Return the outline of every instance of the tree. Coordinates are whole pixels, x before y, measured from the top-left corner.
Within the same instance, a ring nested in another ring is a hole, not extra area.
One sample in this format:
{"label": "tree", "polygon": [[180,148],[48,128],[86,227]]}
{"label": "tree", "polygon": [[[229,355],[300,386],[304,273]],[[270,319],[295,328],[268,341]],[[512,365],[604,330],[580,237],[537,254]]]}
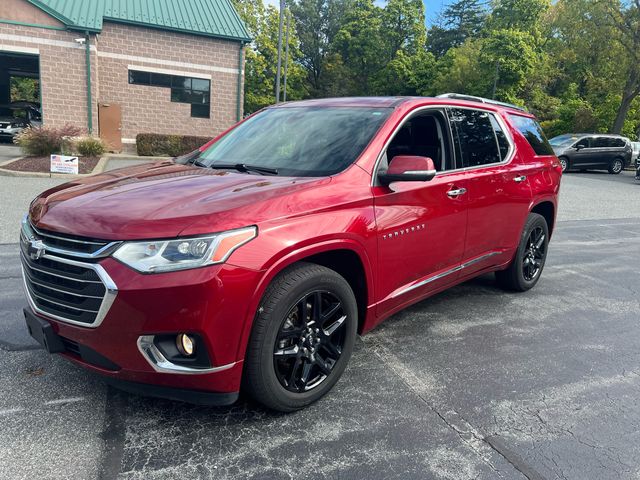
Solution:
{"label": "tree", "polygon": [[483,28],[486,17],[486,9],[483,0],[458,0],[447,7],[440,16],[435,26],[430,29],[428,36],[428,49],[438,57],[442,56],[449,50],[463,44],[466,39],[476,37]]}
{"label": "tree", "polygon": [[300,63],[306,71],[309,89],[309,93],[313,96],[322,95],[324,85],[323,76],[327,61],[327,57],[331,52],[331,47],[340,28],[343,14],[348,4],[348,0],[297,0],[291,5],[291,10],[300,41]]}

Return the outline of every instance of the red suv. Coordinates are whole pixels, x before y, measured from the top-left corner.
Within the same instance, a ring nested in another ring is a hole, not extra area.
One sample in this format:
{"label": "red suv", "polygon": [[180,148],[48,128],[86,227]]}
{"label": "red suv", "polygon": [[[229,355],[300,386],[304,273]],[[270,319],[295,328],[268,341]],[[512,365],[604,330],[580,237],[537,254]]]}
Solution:
{"label": "red suv", "polygon": [[189,156],[113,171],[71,182],[46,191],[33,201],[21,230],[21,256],[29,308],[24,310],[29,331],[46,349],[101,374],[121,389],[198,403],[231,404],[241,389],[268,407],[286,412],[306,406],[328,392],[345,370],[357,333],[363,334],[400,309],[477,275],[495,271],[500,286],[521,292],[534,286],[540,277],[556,215],[561,167],[534,117],[518,107],[449,93],[437,98],[341,98],[285,103],[259,111]]}

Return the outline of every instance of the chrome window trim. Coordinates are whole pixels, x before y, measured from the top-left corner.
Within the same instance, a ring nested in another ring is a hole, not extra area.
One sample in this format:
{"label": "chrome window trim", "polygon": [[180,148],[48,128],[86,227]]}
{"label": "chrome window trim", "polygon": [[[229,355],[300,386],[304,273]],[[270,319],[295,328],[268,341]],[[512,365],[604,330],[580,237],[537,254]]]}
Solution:
{"label": "chrome window trim", "polygon": [[[88,241],[67,238],[42,232],[32,225],[28,219],[28,215],[25,215],[22,220],[22,227],[21,232],[25,237],[26,241],[38,237],[43,243],[46,251],[50,252],[79,258],[90,259],[98,258],[106,256],[122,242],[118,241],[104,242]],[[46,237],[76,243],[82,244],[101,245],[105,245],[92,253],[88,253],[75,251],[52,246],[46,243]]]}
{"label": "chrome window trim", "polygon": [[[375,162],[370,186],[379,186],[377,183],[377,176],[381,160],[386,154],[388,146],[399,131],[407,121],[417,114],[426,110],[432,110],[456,108],[470,110],[475,110],[485,112],[493,115],[502,129],[509,144],[509,150],[504,160],[490,164],[459,168],[437,172],[436,177],[442,176],[485,168],[490,168],[510,164],[515,155],[515,143],[505,121],[499,112],[489,109],[478,107],[459,106],[448,104],[430,104],[430,105],[419,107],[408,113],[396,127],[385,143],[379,154]],[[452,130],[447,118],[448,135],[451,139],[453,148],[455,151],[454,139],[452,134]],[[456,152],[451,152],[454,156]]]}
{"label": "chrome window trim", "polygon": [[391,295],[391,298],[395,298],[428,284],[469,267],[474,264],[499,254],[503,252],[500,251],[492,251],[468,261],[436,275],[430,276]]}
{"label": "chrome window trim", "polygon": [[141,335],[137,341],[137,347],[141,354],[154,370],[159,373],[182,374],[204,374],[218,372],[232,368],[238,362],[235,362],[216,367],[196,368],[180,365],[170,362],[154,344],[154,335]]}
{"label": "chrome window trim", "polygon": [[[95,271],[105,287],[105,294],[102,301],[94,322],[92,323],[81,322],[47,312],[39,308],[34,301],[27,285],[26,274],[24,270],[24,265],[21,265],[23,282],[23,286],[27,297],[28,302],[33,311],[45,317],[51,318],[62,322],[88,328],[97,328],[103,321],[116,298],[118,289],[115,283],[101,265],[77,261],[46,254],[41,257],[43,258],[67,264],[87,268]],[[97,283],[94,281],[86,281],[68,277],[62,277],[81,282],[90,283]],[[73,307],[69,307],[65,305],[65,307],[82,311]],[[57,303],[52,301],[50,303]]]}

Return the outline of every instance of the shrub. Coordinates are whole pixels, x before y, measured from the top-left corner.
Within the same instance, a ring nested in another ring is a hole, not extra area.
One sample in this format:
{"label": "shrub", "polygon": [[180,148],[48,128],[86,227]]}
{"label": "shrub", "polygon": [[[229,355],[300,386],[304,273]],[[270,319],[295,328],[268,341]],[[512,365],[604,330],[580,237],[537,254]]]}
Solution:
{"label": "shrub", "polygon": [[81,155],[87,157],[97,157],[102,155],[106,152],[107,148],[105,142],[101,139],[97,137],[83,137],[75,141],[75,150]]}
{"label": "shrub", "polygon": [[46,156],[57,153],[63,154],[68,152],[70,148],[70,138],[80,135],[83,132],[81,128],[68,124],[60,128],[46,127],[29,127],[14,137],[14,142],[21,147],[25,154],[33,156]]}
{"label": "shrub", "polygon": [[156,134],[138,134],[136,138],[137,153],[141,156],[161,156],[165,155],[173,157],[188,153],[198,148],[209,141],[210,137]]}

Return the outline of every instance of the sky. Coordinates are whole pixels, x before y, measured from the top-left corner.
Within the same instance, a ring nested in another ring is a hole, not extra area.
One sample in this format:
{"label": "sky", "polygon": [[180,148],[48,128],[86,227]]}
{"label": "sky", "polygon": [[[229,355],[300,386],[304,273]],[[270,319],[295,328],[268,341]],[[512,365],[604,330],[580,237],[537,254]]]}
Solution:
{"label": "sky", "polygon": [[[439,14],[447,5],[454,0],[423,0],[426,8],[426,22],[427,26],[431,26],[436,20]],[[265,4],[272,5],[276,6],[276,9],[279,5],[279,0],[264,0]],[[380,6],[384,6],[387,0],[375,0],[375,3]]]}

